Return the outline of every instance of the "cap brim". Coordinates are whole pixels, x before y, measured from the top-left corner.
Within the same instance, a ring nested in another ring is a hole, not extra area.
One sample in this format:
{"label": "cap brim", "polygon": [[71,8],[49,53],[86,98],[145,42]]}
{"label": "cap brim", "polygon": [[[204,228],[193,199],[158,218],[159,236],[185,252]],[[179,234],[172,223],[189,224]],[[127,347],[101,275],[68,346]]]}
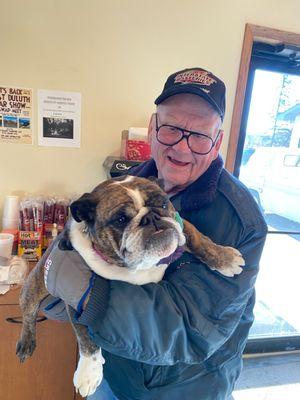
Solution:
{"label": "cap brim", "polygon": [[182,85],[175,87],[173,87],[162,92],[160,96],[153,102],[157,105],[161,103],[168,98],[174,95],[184,93],[194,94],[200,97],[201,97],[212,105],[214,109],[218,112],[222,120],[224,116],[222,112],[214,101],[208,94],[201,90],[202,89],[198,86],[190,84],[184,84],[186,85]]}

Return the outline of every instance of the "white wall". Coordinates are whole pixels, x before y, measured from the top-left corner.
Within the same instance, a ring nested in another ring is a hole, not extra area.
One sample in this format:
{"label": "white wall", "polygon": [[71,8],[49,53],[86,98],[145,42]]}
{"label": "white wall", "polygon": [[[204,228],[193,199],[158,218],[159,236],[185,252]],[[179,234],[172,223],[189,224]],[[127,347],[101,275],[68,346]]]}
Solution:
{"label": "white wall", "polygon": [[[300,33],[300,0],[273,1],[269,0],[216,0],[212,2],[191,0],[68,0],[15,0],[2,2],[0,31],[1,53],[0,85],[33,88],[35,96],[34,145],[0,143],[0,215],[4,195],[22,192],[43,192],[48,193],[81,192],[89,189],[105,177],[101,166],[105,157],[119,148],[121,131],[131,126],[147,126],[148,117],[154,109],[153,101],[159,93],[168,74],[185,67],[201,66],[211,70],[222,78],[227,83],[227,113],[224,126],[227,133],[229,131],[241,52],[245,22]],[[78,149],[37,147],[36,89],[77,91],[82,93],[82,147]],[[222,148],[222,155],[226,155],[228,136]]]}

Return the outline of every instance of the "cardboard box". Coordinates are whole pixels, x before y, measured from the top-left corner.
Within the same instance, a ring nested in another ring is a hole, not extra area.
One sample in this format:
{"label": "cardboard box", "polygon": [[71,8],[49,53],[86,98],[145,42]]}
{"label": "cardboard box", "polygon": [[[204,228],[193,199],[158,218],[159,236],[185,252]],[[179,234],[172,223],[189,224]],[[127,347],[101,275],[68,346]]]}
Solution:
{"label": "cardboard box", "polygon": [[149,142],[145,140],[138,139],[130,136],[130,132],[127,130],[122,131],[121,148],[121,157],[127,160],[140,161],[145,161],[149,159],[151,154],[151,150]]}
{"label": "cardboard box", "polygon": [[126,152],[125,152],[127,161],[128,160],[132,160],[145,161],[149,159],[150,157],[150,144],[147,142],[142,141],[138,140],[132,140],[128,139],[126,142]]}
{"label": "cardboard box", "polygon": [[121,147],[120,156],[125,159],[126,159],[126,144],[129,137],[129,133],[128,130],[124,130],[122,131],[121,142]]}

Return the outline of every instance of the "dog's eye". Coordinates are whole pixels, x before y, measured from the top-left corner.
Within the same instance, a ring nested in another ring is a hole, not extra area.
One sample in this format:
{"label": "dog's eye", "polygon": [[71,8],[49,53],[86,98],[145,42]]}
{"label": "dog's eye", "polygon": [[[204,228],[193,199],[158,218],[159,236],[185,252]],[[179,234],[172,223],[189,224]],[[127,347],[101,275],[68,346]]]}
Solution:
{"label": "dog's eye", "polygon": [[112,223],[116,226],[121,227],[125,225],[128,221],[129,220],[127,216],[126,215],[126,214],[121,213],[119,214],[118,214],[113,218]]}
{"label": "dog's eye", "polygon": [[127,218],[123,215],[119,217],[117,221],[117,222],[121,224],[125,223],[126,219]]}
{"label": "dog's eye", "polygon": [[164,209],[167,209],[168,205],[167,202],[164,202],[161,207]]}

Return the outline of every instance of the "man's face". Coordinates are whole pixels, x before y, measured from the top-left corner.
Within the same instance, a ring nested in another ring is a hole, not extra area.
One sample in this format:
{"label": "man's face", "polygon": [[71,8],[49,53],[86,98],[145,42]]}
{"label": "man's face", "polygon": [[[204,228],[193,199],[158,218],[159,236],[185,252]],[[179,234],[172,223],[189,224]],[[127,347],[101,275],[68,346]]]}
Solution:
{"label": "man's face", "polygon": [[[152,156],[156,163],[158,171],[158,177],[164,180],[164,188],[167,193],[180,191],[198,179],[208,168],[213,160],[217,158],[222,140],[223,136],[223,132],[221,131],[215,144],[211,151],[205,155],[194,154],[190,149],[185,138],[178,143],[172,146],[167,146],[158,142],[156,136],[156,126],[155,115],[153,115],[149,125],[149,134]],[[220,126],[220,117],[208,103],[198,96],[190,94],[173,95],[157,107],[158,126],[165,124],[171,125],[210,136],[213,140],[217,137]]]}

